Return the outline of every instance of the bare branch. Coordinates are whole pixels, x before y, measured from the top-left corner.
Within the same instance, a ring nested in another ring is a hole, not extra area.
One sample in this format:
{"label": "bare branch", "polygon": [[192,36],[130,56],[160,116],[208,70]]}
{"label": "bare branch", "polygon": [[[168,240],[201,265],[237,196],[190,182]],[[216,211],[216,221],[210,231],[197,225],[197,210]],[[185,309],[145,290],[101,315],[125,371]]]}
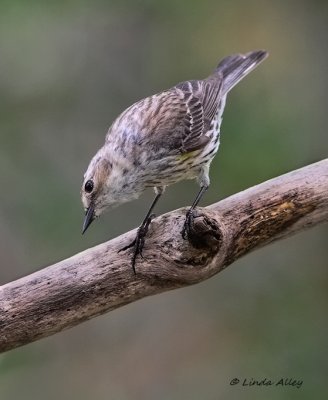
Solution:
{"label": "bare branch", "polygon": [[156,219],[152,222],[147,238],[143,259],[137,258],[137,275],[133,274],[130,260],[131,252],[117,253],[120,249],[134,238],[135,230],[27,276],[0,287],[0,351],[5,351],[50,335],[73,326],[86,320],[144,297],[202,281],[219,272],[241,256],[269,243],[328,220],[328,159],[322,161],[284,175],[251,188],[210,206],[199,210],[189,242],[183,240],[180,234],[186,210],[182,209],[171,212]]}

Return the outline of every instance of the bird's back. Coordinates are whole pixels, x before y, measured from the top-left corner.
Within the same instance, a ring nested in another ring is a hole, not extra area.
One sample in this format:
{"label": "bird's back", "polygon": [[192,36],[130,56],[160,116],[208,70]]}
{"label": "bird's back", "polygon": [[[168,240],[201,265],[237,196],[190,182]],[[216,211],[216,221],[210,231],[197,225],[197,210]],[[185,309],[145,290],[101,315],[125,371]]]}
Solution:
{"label": "bird's back", "polygon": [[[186,81],[178,84],[172,88],[139,101],[130,107],[117,118],[110,129],[105,141],[116,151],[121,152],[124,157],[131,158],[131,162],[137,167],[142,164],[148,164],[153,175],[167,175],[169,180],[174,180],[174,171],[193,170],[185,173],[193,178],[200,166],[210,162],[214,156],[219,146],[219,131],[227,93],[261,62],[267,57],[266,51],[254,51],[244,55],[240,54],[232,55],[225,58],[220,62],[214,72],[206,79]],[[184,178],[184,172],[179,172],[179,180]]]}

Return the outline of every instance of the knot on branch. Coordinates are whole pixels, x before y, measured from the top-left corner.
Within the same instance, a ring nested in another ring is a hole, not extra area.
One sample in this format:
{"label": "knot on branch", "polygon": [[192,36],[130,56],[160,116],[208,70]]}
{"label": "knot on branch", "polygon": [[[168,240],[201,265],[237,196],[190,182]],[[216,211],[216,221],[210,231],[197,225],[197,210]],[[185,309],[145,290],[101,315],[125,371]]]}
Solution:
{"label": "knot on branch", "polygon": [[142,272],[146,272],[147,279],[155,277],[155,281],[152,281],[152,285],[159,286],[171,286],[180,287],[198,281],[205,279],[209,274],[209,268],[213,261],[224,247],[224,242],[226,234],[226,230],[223,223],[219,220],[217,214],[207,209],[197,208],[193,213],[193,217],[187,231],[187,238],[184,240],[181,233],[183,228],[186,216],[185,210],[180,210],[173,215],[166,214],[157,219],[153,220],[149,230],[148,239],[146,243],[144,263],[149,265],[144,267]]}
{"label": "knot on branch", "polygon": [[218,251],[222,242],[223,237],[222,233],[221,228],[217,220],[213,217],[211,217],[209,213],[198,209],[194,211],[193,217],[188,234],[188,239],[191,245],[197,249],[208,250],[212,253]]}

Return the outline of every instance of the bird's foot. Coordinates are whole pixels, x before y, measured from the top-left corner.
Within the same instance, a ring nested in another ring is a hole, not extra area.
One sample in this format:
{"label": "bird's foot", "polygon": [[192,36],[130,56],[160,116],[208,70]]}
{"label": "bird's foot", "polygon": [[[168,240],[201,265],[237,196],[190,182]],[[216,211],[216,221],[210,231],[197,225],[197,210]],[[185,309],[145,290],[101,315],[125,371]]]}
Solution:
{"label": "bird's foot", "polygon": [[193,227],[195,215],[195,209],[192,209],[192,208],[187,211],[185,220],[183,228],[181,232],[182,236],[184,240],[188,240],[187,239]]}
{"label": "bird's foot", "polygon": [[143,250],[145,242],[145,238],[149,229],[150,222],[155,218],[155,214],[151,214],[142,224],[138,229],[137,234],[135,238],[131,243],[126,246],[125,246],[118,251],[119,253],[123,251],[125,251],[130,248],[133,248],[133,253],[131,261],[132,267],[134,274],[136,274],[135,266],[137,258],[139,254],[143,259]]}

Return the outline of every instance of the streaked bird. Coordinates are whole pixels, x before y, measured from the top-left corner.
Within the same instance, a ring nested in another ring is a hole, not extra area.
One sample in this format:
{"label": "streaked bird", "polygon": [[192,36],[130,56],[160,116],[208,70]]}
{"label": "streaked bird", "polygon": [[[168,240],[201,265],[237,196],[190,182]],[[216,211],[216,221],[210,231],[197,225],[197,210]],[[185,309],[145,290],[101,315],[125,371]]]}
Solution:
{"label": "streaked bird", "polygon": [[210,165],[219,147],[220,139],[220,126],[228,92],[241,80],[261,63],[268,55],[267,51],[260,50],[243,54],[237,54],[226,57],[218,65],[214,72],[207,79],[185,81],[169,89],[139,101],[120,114],[109,129],[104,144],[92,159],[85,174],[81,192],[82,200],[86,213],[83,226],[83,234],[94,219],[100,215],[105,209],[137,198],[149,187],[154,188],[156,195],[146,216],[138,230],[135,240],[121,250],[133,247],[132,264],[134,273],[137,255],[141,255],[149,225],[153,217],[152,212],[155,205],[167,186],[185,179],[197,179],[200,189],[186,216],[185,222],[182,228],[182,237],[186,239],[191,226],[194,210],[210,183],[209,174]]}

